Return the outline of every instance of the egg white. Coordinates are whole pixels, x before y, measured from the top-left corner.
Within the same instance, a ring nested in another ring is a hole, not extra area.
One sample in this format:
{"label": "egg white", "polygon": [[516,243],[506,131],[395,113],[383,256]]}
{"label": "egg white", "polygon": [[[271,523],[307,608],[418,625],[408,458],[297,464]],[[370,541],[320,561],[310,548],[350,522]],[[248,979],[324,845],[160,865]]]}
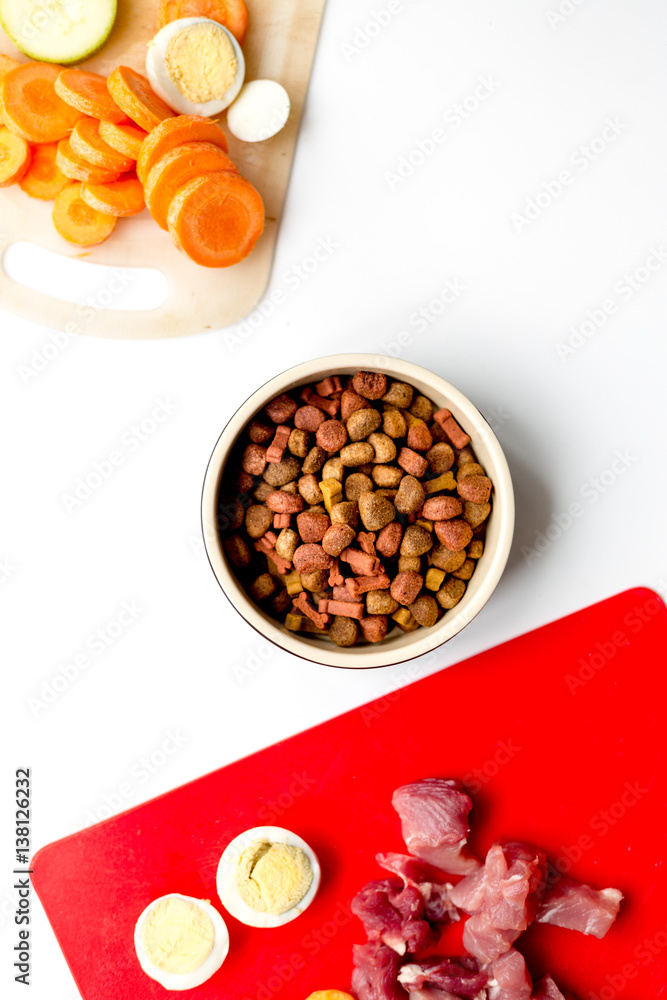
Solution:
{"label": "egg white", "polygon": [[[239,43],[229,31],[217,22],[205,17],[191,17],[174,20],[161,29],[149,44],[146,59],[146,73],[152,88],[172,109],[182,114],[210,117],[218,114],[230,105],[240,93],[245,77],[245,60]],[[189,101],[181,92],[168,74],[165,63],[167,47],[175,35],[190,25],[203,22],[211,24],[226,34],[232,44],[237,61],[237,72],[234,82],[227,92],[219,99],[201,103]]]}
{"label": "egg white", "polygon": [[[134,941],[137,957],[143,971],[151,978],[155,980],[168,990],[181,991],[198,987],[208,980],[222,965],[229,951],[229,936],[227,927],[221,915],[208,901],[176,893],[171,893],[153,900],[140,915],[135,927]],[[163,900],[175,897],[186,900],[201,909],[212,921],[214,929],[214,942],[211,952],[199,968],[184,974],[169,973],[157,967],[150,959],[143,943],[143,928],[153,908]]]}
{"label": "egg white", "polygon": [[[236,837],[225,849],[220,860],[216,878],[218,895],[227,911],[234,917],[246,925],[261,928],[277,927],[296,919],[312,902],[318,890],[321,879],[321,869],[317,858],[312,849],[302,838],[288,830],[278,827],[264,826],[250,829]],[[309,859],[313,875],[313,880],[307,893],[295,906],[281,914],[266,913],[253,909],[241,898],[237,884],[237,870],[239,861],[243,851],[257,841],[262,841],[290,845],[301,849]]]}
{"label": "egg white", "polygon": [[271,138],[283,129],[289,118],[291,107],[289,95],[282,85],[273,80],[257,79],[245,84],[239,95],[229,108],[227,114],[227,126],[234,136],[245,142],[259,142]]}

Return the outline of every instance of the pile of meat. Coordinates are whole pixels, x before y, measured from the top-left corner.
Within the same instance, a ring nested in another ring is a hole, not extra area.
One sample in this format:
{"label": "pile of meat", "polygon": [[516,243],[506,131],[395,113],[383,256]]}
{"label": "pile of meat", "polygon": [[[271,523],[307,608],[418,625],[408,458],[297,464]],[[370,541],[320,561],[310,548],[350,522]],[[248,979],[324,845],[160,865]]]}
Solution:
{"label": "pile of meat", "polygon": [[[492,845],[483,864],[467,849],[468,815],[473,804],[458,781],[431,777],[396,789],[391,801],[401,820],[403,836],[410,854],[378,854],[375,859],[391,876],[368,883],[354,899],[351,908],[363,923],[369,942],[354,946],[353,992],[359,1000],[563,1000],[564,995],[548,974],[534,986],[521,953],[513,947],[518,937],[535,920],[603,938],[616,917],[623,894],[616,889],[598,890],[566,878],[550,878],[545,853],[523,842],[501,841]],[[462,937],[468,956],[449,959],[433,954],[445,925],[467,916]],[[448,875],[464,876],[454,887],[448,880]]]}

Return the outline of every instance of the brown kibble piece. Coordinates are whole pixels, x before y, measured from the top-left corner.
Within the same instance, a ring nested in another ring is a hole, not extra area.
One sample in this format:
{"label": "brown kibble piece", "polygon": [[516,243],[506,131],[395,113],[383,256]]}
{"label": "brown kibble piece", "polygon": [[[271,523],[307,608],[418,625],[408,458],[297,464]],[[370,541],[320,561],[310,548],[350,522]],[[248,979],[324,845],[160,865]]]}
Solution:
{"label": "brown kibble piece", "polygon": [[382,432],[373,432],[368,437],[368,442],[373,446],[375,453],[373,463],[380,464],[378,463],[386,464],[394,461],[397,454],[397,450],[393,440],[389,436]]}
{"label": "brown kibble piece", "polygon": [[248,425],[248,435],[251,441],[256,444],[264,444],[271,440],[274,435],[275,429],[269,425],[261,422],[255,419]]}
{"label": "brown kibble piece", "polygon": [[435,598],[429,595],[422,595],[408,607],[411,613],[421,626],[426,627],[431,627],[438,621],[438,606]]}
{"label": "brown kibble piece", "polygon": [[241,469],[236,478],[236,486],[239,493],[243,494],[248,492],[252,488],[254,481],[253,476],[249,473],[246,472]]}
{"label": "brown kibble piece", "polygon": [[452,573],[459,569],[464,563],[466,558],[465,549],[458,552],[453,552],[443,545],[438,545],[433,548],[429,554],[430,561],[435,567],[448,573]]}
{"label": "brown kibble piece", "polygon": [[325,533],[322,539],[322,547],[327,554],[333,557],[338,557],[343,550],[349,546],[355,537],[355,531],[349,524],[332,524]]}
{"label": "brown kibble piece", "polygon": [[264,470],[263,477],[265,481],[275,488],[279,488],[296,479],[302,470],[298,459],[292,455],[278,463],[269,463]]}
{"label": "brown kibble piece", "polygon": [[317,444],[330,454],[338,451],[347,443],[347,431],[345,425],[339,420],[335,419],[326,420],[317,428],[316,437]]}
{"label": "brown kibble piece", "polygon": [[253,496],[259,503],[263,504],[271,493],[274,492],[274,487],[265,481],[261,481],[253,492]]}
{"label": "brown kibble piece", "polygon": [[341,483],[343,482],[344,476],[344,467],[338,455],[327,460],[321,470],[321,476],[322,480],[327,479],[334,479]]}
{"label": "brown kibble piece", "polygon": [[464,581],[453,578],[448,578],[435,596],[442,609],[448,610],[456,606],[465,593],[466,585]]}
{"label": "brown kibble piece", "polygon": [[380,642],[386,637],[388,630],[388,620],[386,614],[378,614],[374,615],[367,615],[360,619],[359,624],[363,638],[368,642],[373,643]]}
{"label": "brown kibble piece", "polygon": [[302,573],[300,577],[303,588],[312,593],[319,593],[325,591],[328,586],[328,570],[324,569],[320,569],[307,573]]}
{"label": "brown kibble piece", "polygon": [[423,577],[418,572],[410,571],[399,572],[392,583],[390,590],[391,596],[401,605],[410,605],[415,601],[423,585]]}
{"label": "brown kibble piece", "polygon": [[262,505],[252,505],[246,509],[245,520],[245,525],[246,531],[251,538],[256,539],[262,537],[273,525],[273,512],[268,506]]}
{"label": "brown kibble piece", "polygon": [[352,413],[360,409],[369,408],[371,405],[369,401],[351,389],[343,390],[341,397],[341,405],[340,418],[346,424]]}
{"label": "brown kibble piece", "polygon": [[399,549],[403,534],[403,527],[399,522],[393,521],[381,530],[378,535],[375,544],[376,550],[382,557],[389,558],[395,556]]}
{"label": "brown kibble piece", "polygon": [[305,405],[298,408],[294,416],[294,423],[297,428],[309,432],[315,432],[326,419],[324,412],[313,405]]}
{"label": "brown kibble piece", "polygon": [[414,571],[416,573],[421,573],[422,569],[421,559],[416,556],[399,555],[398,562],[398,572]]}
{"label": "brown kibble piece", "polygon": [[263,473],[267,463],[267,456],[266,449],[258,444],[251,443],[245,448],[242,458],[242,467],[244,471],[257,477]]}
{"label": "brown kibble piece", "polygon": [[349,647],[355,644],[359,635],[359,627],[356,621],[348,617],[341,615],[336,615],[333,619],[329,628],[329,636],[334,643],[341,647]]}
{"label": "brown kibble piece", "polygon": [[346,423],[347,434],[352,442],[361,441],[377,430],[382,421],[380,413],[372,407],[367,409],[360,409],[353,412]]}
{"label": "brown kibble piece", "polygon": [[475,560],[481,558],[484,550],[484,545],[483,541],[477,539],[473,539],[467,548],[468,557]]}
{"label": "brown kibble piece", "polygon": [[428,398],[423,395],[417,395],[410,406],[408,411],[414,416],[421,420],[426,421],[430,420],[433,416],[434,410],[432,402]]}
{"label": "brown kibble piece", "polygon": [[418,557],[424,554],[430,550],[433,544],[433,539],[431,533],[424,528],[414,524],[407,526],[403,538],[400,548],[400,552],[402,556]]}
{"label": "brown kibble piece", "polygon": [[266,505],[270,510],[279,513],[286,513],[293,514],[303,510],[304,504],[303,498],[297,493],[286,492],[282,490],[272,492],[267,498]]}
{"label": "brown kibble piece", "polygon": [[270,402],[265,408],[265,412],[275,424],[286,424],[295,415],[297,408],[297,404],[288,394],[282,394]]}
{"label": "brown kibble piece", "polygon": [[327,530],[330,526],[330,519],[326,514],[314,511],[305,511],[297,515],[296,522],[301,539],[305,543],[320,542],[323,538]]}
{"label": "brown kibble piece", "polygon": [[405,418],[399,410],[389,409],[383,413],[383,432],[393,439],[397,439],[405,436],[407,432],[407,424]]}
{"label": "brown kibble piece", "polygon": [[288,442],[288,449],[292,455],[304,459],[308,451],[308,434],[303,430],[295,428],[291,430]]}
{"label": "brown kibble piece", "polygon": [[395,506],[398,511],[403,514],[411,514],[421,509],[424,503],[425,497],[424,488],[417,478],[412,475],[406,475],[401,480],[395,500]]}
{"label": "brown kibble piece", "polygon": [[460,470],[463,465],[477,463],[477,459],[471,449],[467,447],[460,449],[457,458],[457,464]]}
{"label": "brown kibble piece", "polygon": [[465,581],[470,580],[474,572],[476,565],[474,560],[467,558],[460,569],[451,574],[456,578]]}
{"label": "brown kibble piece", "polygon": [[442,496],[426,498],[423,507],[423,516],[433,521],[438,521],[449,520],[459,516],[463,510],[463,504],[456,497]]}
{"label": "brown kibble piece", "polygon": [[224,539],[223,546],[227,558],[237,570],[243,568],[250,564],[252,556],[250,549],[245,540],[237,534],[233,534]]}
{"label": "brown kibble piece", "polygon": [[387,389],[387,380],[385,374],[365,372],[357,372],[354,376],[352,382],[353,390],[364,398],[372,400],[380,399],[385,393]]}
{"label": "brown kibble piece", "polygon": [[388,590],[377,590],[366,593],[366,609],[369,615],[381,614],[384,615],[392,614],[399,606],[398,602],[393,598]]}
{"label": "brown kibble piece", "polygon": [[308,474],[301,477],[298,481],[298,491],[307,503],[311,505],[322,503],[324,499],[318,480],[313,474]]}
{"label": "brown kibble piece", "polygon": [[290,528],[283,528],[280,532],[275,543],[275,549],[278,555],[292,563],[294,553],[301,542],[298,533]]}
{"label": "brown kibble piece", "polygon": [[302,464],[301,471],[306,474],[314,474],[320,470],[326,460],[327,455],[323,448],[315,445],[308,453]]}
{"label": "brown kibble piece", "polygon": [[388,465],[375,465],[371,473],[373,481],[376,485],[382,488],[397,488],[404,474],[403,470],[396,466]]}
{"label": "brown kibble piece", "polygon": [[291,605],[292,601],[292,597],[285,588],[280,588],[274,595],[271,600],[271,607],[274,613],[278,615],[283,615]]}
{"label": "brown kibble piece", "polygon": [[374,455],[374,451],[373,446],[366,442],[360,441],[345,446],[340,453],[340,457],[342,462],[345,467],[357,467],[367,462],[372,462]]}
{"label": "brown kibble piece", "polygon": [[382,398],[382,401],[386,404],[396,408],[405,409],[411,405],[414,394],[413,387],[405,382],[392,381],[389,386],[388,390]]}
{"label": "brown kibble piece", "polygon": [[375,490],[376,496],[382,497],[389,500],[393,503],[397,494],[397,489],[393,488],[383,488]]}
{"label": "brown kibble piece", "polygon": [[461,519],[446,521],[437,521],[435,524],[435,531],[440,542],[453,552],[464,550],[472,538],[472,528],[465,520]]}
{"label": "brown kibble piece", "polygon": [[491,512],[491,507],[490,503],[478,503],[467,501],[464,504],[463,517],[474,530],[484,522]]}
{"label": "brown kibble piece", "polygon": [[330,567],[332,563],[332,559],[323,549],[321,545],[313,543],[300,545],[296,550],[293,559],[294,567],[300,574],[312,572],[319,569],[326,569]]}
{"label": "brown kibble piece", "polygon": [[482,466],[478,463],[474,461],[467,462],[463,464],[460,463],[460,455],[459,459],[457,475],[457,481],[470,476],[484,476],[485,472]]}
{"label": "brown kibble piece", "polygon": [[272,576],[268,572],[260,575],[255,580],[250,586],[250,591],[255,600],[260,601],[264,600],[271,596],[275,591],[277,586]]}
{"label": "brown kibble piece", "polygon": [[357,501],[342,501],[333,505],[330,513],[332,524],[346,524],[354,527],[358,524],[359,518],[359,513]]}
{"label": "brown kibble piece", "polygon": [[379,531],[395,519],[396,512],[393,504],[388,500],[373,493],[362,493],[358,499],[359,513],[364,526],[369,531]]}
{"label": "brown kibble piece", "polygon": [[417,477],[423,476],[429,466],[426,458],[409,448],[403,447],[399,453],[398,458],[398,465],[402,467],[409,475]]}
{"label": "brown kibble piece", "polygon": [[464,478],[459,481],[457,485],[457,490],[460,496],[465,500],[479,504],[486,503],[490,498],[492,486],[491,481],[487,476],[472,475]]}
{"label": "brown kibble piece", "polygon": [[451,446],[445,442],[438,442],[427,452],[426,456],[431,472],[438,475],[449,471],[454,463],[455,455]]}
{"label": "brown kibble piece", "polygon": [[424,422],[418,424],[414,424],[409,428],[407,436],[407,444],[410,449],[420,452],[426,452],[433,446],[433,438],[428,428]]}
{"label": "brown kibble piece", "polygon": [[344,484],[346,500],[351,501],[358,500],[361,494],[365,492],[372,492],[374,487],[372,479],[368,476],[360,472],[356,472],[349,475]]}

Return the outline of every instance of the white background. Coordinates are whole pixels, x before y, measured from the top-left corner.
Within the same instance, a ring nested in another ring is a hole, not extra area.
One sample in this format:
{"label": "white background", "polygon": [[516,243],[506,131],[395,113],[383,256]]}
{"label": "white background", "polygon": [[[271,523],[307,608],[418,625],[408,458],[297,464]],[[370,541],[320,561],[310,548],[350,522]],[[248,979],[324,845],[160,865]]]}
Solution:
{"label": "white background", "polygon": [[[558,0],[401,0],[380,32],[370,22],[388,1],[331,2],[326,13],[269,290],[286,290],[285,301],[251,330],[245,326],[162,343],[73,339],[42,363],[50,332],[1,312],[1,372],[0,608],[3,656],[0,907],[0,972],[12,997],[24,995],[12,980],[12,798],[14,768],[30,764],[34,775],[34,848],[163,791],[416,678],[637,584],[667,590],[667,544],[662,523],[667,474],[664,458],[667,254],[667,145],[665,124],[667,10],[661,0],[564,0],[558,22]],[[489,605],[465,632],[427,660],[377,672],[350,673],[312,665],[267,647],[228,605],[213,577],[200,544],[199,501],[206,461],[228,416],[258,385],[286,367],[311,357],[348,350],[394,352],[433,369],[467,393],[494,423],[513,470],[518,502],[516,542],[506,574]],[[71,1000],[79,995],[38,903],[34,898],[32,1000]],[[126,460],[101,487],[69,513],[63,497],[119,446]],[[88,645],[92,633],[113,623],[125,601],[142,610],[101,656]],[[91,664],[46,708],[30,703],[81,652]],[[136,448],[133,430],[161,401],[168,401],[173,412]],[[303,282],[293,276],[321,239],[336,247]],[[572,334],[609,299],[616,310],[584,337]],[[170,732],[180,734],[182,745],[169,756],[158,751]],[[448,281],[464,290],[446,307],[440,299]],[[579,515],[567,530],[564,512],[577,502]],[[625,276],[637,272],[638,290],[629,295]],[[571,182],[560,191],[554,181],[567,169]],[[541,201],[526,222],[527,203]],[[445,141],[427,142],[435,128]]]}

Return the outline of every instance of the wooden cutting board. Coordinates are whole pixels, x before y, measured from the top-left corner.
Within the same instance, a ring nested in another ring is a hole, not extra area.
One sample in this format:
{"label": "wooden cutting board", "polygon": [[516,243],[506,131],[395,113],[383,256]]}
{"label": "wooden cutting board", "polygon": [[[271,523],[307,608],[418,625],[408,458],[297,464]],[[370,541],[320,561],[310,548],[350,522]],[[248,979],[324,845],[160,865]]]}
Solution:
{"label": "wooden cutting board", "polygon": [[[664,863],[667,820],[667,710],[663,679],[667,641],[667,609],[653,592],[636,588],[476,656],[397,691],[387,682],[388,695],[42,849],[32,860],[33,881],[84,1000],[164,1000],[164,989],[141,972],[133,948],[133,925],[148,902],[171,891],[208,899],[222,912],[230,930],[231,950],[219,973],[187,995],[194,1000],[301,1000],[317,989],[349,988],[353,943],[365,940],[361,925],[348,909],[351,898],[370,879],[386,877],[373,859],[377,851],[404,851],[398,819],[391,805],[392,790],[406,782],[433,775],[462,778],[472,795],[471,846],[482,855],[497,838],[523,839],[544,847],[557,870],[601,888],[618,887],[625,895],[619,918],[603,941],[557,927],[534,925],[520,941],[535,978],[550,970],[557,982],[583,1000],[667,998],[667,867]],[[270,931],[245,927],[223,911],[216,893],[216,868],[223,849],[235,835],[258,825],[279,825],[301,835],[319,856],[324,878],[314,903],[294,921]],[[460,923],[448,954],[460,953]]]}
{"label": "wooden cutting board", "polygon": [[[51,220],[52,205],[28,197],[17,185],[0,190],[0,308],[53,328],[90,335],[125,339],[171,337],[223,327],[239,321],[252,310],[266,288],[325,0],[247,0],[251,20],[244,50],[247,65],[246,80],[266,78],[279,80],[290,94],[292,109],[287,127],[273,139],[258,144],[243,143],[229,136],[230,154],[242,174],[256,186],[265,201],[266,229],[249,258],[227,270],[199,267],[176,250],[167,233],[158,228],[146,211],[131,219],[121,219],[110,239],[98,247],[83,250],[67,243],[55,232]],[[10,279],[2,263],[5,249],[20,239],[66,256],[120,268],[155,267],[165,275],[169,285],[168,299],[158,308],[150,311],[122,311],[106,308],[85,311],[85,320],[78,319],[79,307],[25,287]],[[158,0],[119,0],[117,21],[112,36],[101,52],[81,66],[107,75],[120,63],[144,72],[146,45],[155,33]],[[0,29],[0,52],[25,60]]]}

